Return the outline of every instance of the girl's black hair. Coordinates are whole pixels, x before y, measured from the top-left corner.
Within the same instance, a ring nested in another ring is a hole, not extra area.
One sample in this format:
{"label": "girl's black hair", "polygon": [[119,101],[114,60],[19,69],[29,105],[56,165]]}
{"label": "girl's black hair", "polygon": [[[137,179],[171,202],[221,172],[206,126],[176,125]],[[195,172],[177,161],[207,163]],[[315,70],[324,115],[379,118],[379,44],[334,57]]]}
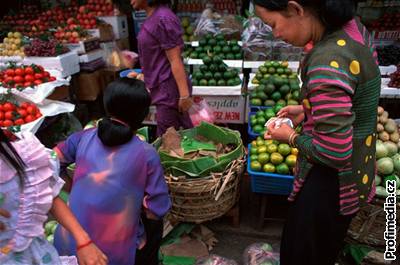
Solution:
{"label": "girl's black hair", "polygon": [[171,0],[147,0],[148,5],[152,7],[163,5],[171,5]]}
{"label": "girl's black hair", "polygon": [[[313,11],[317,15],[324,25],[328,31],[329,31],[341,28],[343,26],[355,16],[356,8],[356,1],[350,0],[293,0],[306,8],[308,8]],[[254,4],[265,8],[271,11],[285,11],[288,6],[288,0],[253,0]]]}
{"label": "girl's black hair", "polygon": [[124,144],[131,140],[135,131],[140,127],[143,121],[149,112],[149,107],[151,103],[151,98],[142,81],[129,78],[121,78],[109,84],[105,90],[103,100],[104,106],[106,111],[107,117],[102,119],[99,123],[98,130],[98,136],[104,145],[109,146],[116,146]]}
{"label": "girl's black hair", "polygon": [[25,176],[25,164],[13,146],[12,146],[10,141],[2,129],[0,129],[0,154],[2,158],[3,159],[16,170],[20,178],[20,182],[22,185],[24,181],[23,177]]}

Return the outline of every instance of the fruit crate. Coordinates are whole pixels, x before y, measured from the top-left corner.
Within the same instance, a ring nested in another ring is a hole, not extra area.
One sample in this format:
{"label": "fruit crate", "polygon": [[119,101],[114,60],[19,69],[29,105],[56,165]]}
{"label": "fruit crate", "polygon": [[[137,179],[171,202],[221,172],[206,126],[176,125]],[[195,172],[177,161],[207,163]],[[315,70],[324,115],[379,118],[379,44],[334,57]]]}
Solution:
{"label": "fruit crate", "polygon": [[254,132],[252,129],[250,122],[250,117],[251,115],[255,115],[256,113],[257,112],[250,111],[248,117],[248,131],[247,129],[249,138],[250,141],[254,140],[259,136],[261,135],[259,134]]}
{"label": "fruit crate", "polygon": [[[251,181],[251,188],[252,192],[259,193],[277,195],[289,195],[292,190],[293,180],[294,182],[294,176],[277,174],[272,173],[258,172],[251,170],[250,166],[251,162],[250,160],[250,156],[248,156],[247,167],[247,171],[250,177]],[[248,150],[250,150],[251,146],[249,143]]]}

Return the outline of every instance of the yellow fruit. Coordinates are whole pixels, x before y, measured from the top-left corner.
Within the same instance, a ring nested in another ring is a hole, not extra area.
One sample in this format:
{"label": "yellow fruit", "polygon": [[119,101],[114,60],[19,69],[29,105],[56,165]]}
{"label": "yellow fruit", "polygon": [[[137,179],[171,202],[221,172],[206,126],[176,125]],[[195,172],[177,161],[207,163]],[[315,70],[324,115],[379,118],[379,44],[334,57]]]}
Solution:
{"label": "yellow fruit", "polygon": [[257,149],[257,153],[259,154],[268,152],[267,151],[267,146],[259,146]]}
{"label": "yellow fruit", "polygon": [[16,32],[13,34],[14,38],[22,38],[22,34],[20,32]]}
{"label": "yellow fruit", "polygon": [[263,171],[269,173],[274,173],[275,171],[275,166],[273,164],[269,163],[265,164],[263,167]]}
{"label": "yellow fruit", "polygon": [[291,154],[294,155],[296,155],[297,156],[299,151],[298,150],[297,148],[292,148],[291,150]]}
{"label": "yellow fruit", "polygon": [[260,162],[263,165],[269,162],[270,156],[268,153],[262,153],[260,154],[259,154],[257,159],[259,163]]}
{"label": "yellow fruit", "polygon": [[253,140],[251,143],[251,147],[257,147],[257,141]]}
{"label": "yellow fruit", "polygon": [[7,44],[9,39],[7,37],[3,39],[3,43],[6,44]]}
{"label": "yellow fruit", "polygon": [[294,167],[296,165],[297,157],[297,156],[292,154],[288,156],[287,156],[285,160],[285,163],[290,167]]}
{"label": "yellow fruit", "polygon": [[16,49],[17,51],[17,46],[14,44],[11,45],[11,50],[15,51]]}
{"label": "yellow fruit", "polygon": [[261,171],[261,169],[262,165],[257,161],[252,161],[250,165],[250,168],[255,171]]}
{"label": "yellow fruit", "polygon": [[279,153],[275,152],[271,154],[270,159],[271,163],[275,165],[281,164],[282,163],[284,159],[282,155]]}
{"label": "yellow fruit", "polygon": [[273,140],[265,140],[265,144],[268,145],[273,144]]}
{"label": "yellow fruit", "polygon": [[267,152],[271,154],[277,151],[278,148],[277,145],[273,144],[268,144],[266,148],[267,148]]}
{"label": "yellow fruit", "polygon": [[21,44],[21,39],[17,38],[15,39],[14,40],[14,44],[19,45]]}
{"label": "yellow fruit", "polygon": [[14,32],[9,32],[7,35],[8,38],[12,38],[14,36],[13,33]]}
{"label": "yellow fruit", "polygon": [[257,146],[264,146],[265,144],[263,140],[257,140],[256,142]]}

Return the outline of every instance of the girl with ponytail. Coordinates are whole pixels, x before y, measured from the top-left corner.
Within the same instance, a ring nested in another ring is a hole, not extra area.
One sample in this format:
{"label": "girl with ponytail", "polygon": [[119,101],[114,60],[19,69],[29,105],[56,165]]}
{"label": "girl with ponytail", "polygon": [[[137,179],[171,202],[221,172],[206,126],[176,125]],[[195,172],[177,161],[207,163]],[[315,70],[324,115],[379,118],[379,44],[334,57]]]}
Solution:
{"label": "girl with ponytail", "polygon": [[291,118],[295,124],[302,124],[302,132],[298,134],[288,126],[284,125],[276,129],[272,123],[265,138],[286,142],[299,149],[296,174],[292,192],[288,198],[292,202],[282,236],[281,249],[281,265],[315,264],[334,265],[351,221],[359,209],[367,204],[374,195],[376,120],[381,81],[376,52],[373,45],[373,39],[365,28],[355,16],[355,2],[350,0],[253,0],[257,15],[272,28],[274,36],[296,46],[311,47],[301,64],[301,78],[303,82],[301,90],[301,105],[284,107],[277,116]]}
{"label": "girl with ponytail", "polygon": [[50,264],[59,265],[63,263],[53,245],[45,240],[43,226],[49,211],[66,230],[72,235],[78,246],[86,245],[76,253],[80,264],[98,264],[107,265],[107,257],[91,242],[89,237],[77,221],[69,208],[58,196],[64,183],[58,176],[57,160],[50,154],[51,150],[47,150],[32,133],[22,133],[19,138],[0,129],[0,252],[0,264],[14,265],[21,264]]}
{"label": "girl with ponytail", "polygon": [[[103,101],[107,116],[100,121],[97,128],[93,128],[73,134],[64,142],[57,145],[55,150],[59,157],[63,168],[72,163],[76,164],[71,193],[69,199],[69,205],[76,216],[91,238],[106,254],[109,259],[109,264],[128,265],[139,264],[158,264],[157,254],[162,234],[162,219],[169,209],[171,205],[160,159],[155,149],[135,135],[149,111],[151,99],[142,81],[128,78],[122,78],[109,84],[104,93]],[[76,243],[72,236],[62,228],[57,228],[55,235],[55,245],[60,254],[67,255],[73,255],[76,250]]]}

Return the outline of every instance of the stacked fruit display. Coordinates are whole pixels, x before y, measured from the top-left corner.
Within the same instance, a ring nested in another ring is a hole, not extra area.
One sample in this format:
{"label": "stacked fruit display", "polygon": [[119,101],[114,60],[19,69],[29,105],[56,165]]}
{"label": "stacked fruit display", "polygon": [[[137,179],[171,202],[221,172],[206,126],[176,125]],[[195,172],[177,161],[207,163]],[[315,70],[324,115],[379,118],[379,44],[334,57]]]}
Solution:
{"label": "stacked fruit display", "polygon": [[236,69],[229,69],[220,56],[204,56],[203,61],[204,65],[201,65],[198,70],[194,71],[192,78],[192,84],[195,86],[236,86],[241,84],[241,80],[239,76],[239,71]]}
{"label": "stacked fruit display", "polygon": [[390,81],[388,85],[390,87],[400,88],[400,63],[397,67],[397,68],[396,72],[392,73],[390,76]]}
{"label": "stacked fruit display", "polygon": [[203,38],[199,40],[199,46],[190,48],[186,50],[185,55],[190,58],[195,59],[201,59],[207,55],[216,55],[220,57],[225,60],[243,60],[243,54],[242,49],[238,42],[234,40],[230,41],[226,41],[223,35],[214,36],[210,34],[206,34]]}
{"label": "stacked fruit display", "polygon": [[181,20],[181,24],[184,31],[184,33],[183,38],[184,42],[190,42],[194,40],[194,29],[191,25],[190,20],[188,17],[183,17]]}
{"label": "stacked fruit display", "polygon": [[3,39],[3,43],[0,44],[0,56],[21,56],[21,57],[25,56],[23,45],[22,33],[18,32],[9,32],[5,38]]}
{"label": "stacked fruit display", "polygon": [[253,80],[251,81],[253,85],[257,85],[260,84],[263,79],[267,79],[271,76],[280,76],[284,78],[295,79],[297,80],[297,74],[292,71],[289,67],[289,63],[286,61],[281,62],[273,61],[266,61],[264,64],[259,67]]}
{"label": "stacked fruit display", "polygon": [[38,107],[34,103],[25,102],[18,104],[11,100],[8,99],[0,101],[0,127],[8,127],[22,125],[33,121],[41,117],[42,115]]}
{"label": "stacked fruit display", "polygon": [[260,84],[253,89],[250,94],[250,105],[260,107],[273,107],[276,105],[281,105],[282,107],[288,105],[298,105],[298,102],[300,94],[300,88],[298,80],[291,78],[276,76],[271,76],[261,80]]}
{"label": "stacked fruit display", "polygon": [[28,56],[48,57],[52,57],[57,56],[61,54],[63,54],[69,51],[69,49],[61,44],[61,43],[54,39],[48,40],[37,39],[33,39],[29,44],[25,46],[25,54]]}
{"label": "stacked fruit display", "polygon": [[288,144],[282,143],[272,140],[263,140],[260,136],[257,139],[251,142],[249,153],[250,157],[250,169],[256,172],[260,172],[273,173],[287,175],[292,174],[296,163],[298,151],[296,148],[291,148]]}
{"label": "stacked fruit display", "polygon": [[86,6],[80,7],[80,11],[85,9],[92,13],[96,16],[113,16],[114,14],[114,7],[111,0],[107,1],[108,0],[88,0]]}
{"label": "stacked fruit display", "polygon": [[382,17],[372,23],[369,27],[371,30],[382,31],[392,30],[396,30],[400,29],[400,13],[396,12],[385,12]]}
{"label": "stacked fruit display", "polygon": [[7,88],[12,88],[23,89],[29,87],[33,87],[39,85],[43,83],[55,81],[56,79],[55,77],[51,76],[49,72],[45,71],[42,66],[33,64],[29,66],[25,65],[18,66],[14,64],[10,64],[7,68],[0,72],[0,86]]}
{"label": "stacked fruit display", "polygon": [[382,142],[386,142],[390,141],[396,144],[396,145],[399,144],[399,133],[398,131],[396,122],[392,119],[389,118],[389,116],[388,112],[383,109],[385,108],[379,107],[378,108],[377,127],[378,137]]}

